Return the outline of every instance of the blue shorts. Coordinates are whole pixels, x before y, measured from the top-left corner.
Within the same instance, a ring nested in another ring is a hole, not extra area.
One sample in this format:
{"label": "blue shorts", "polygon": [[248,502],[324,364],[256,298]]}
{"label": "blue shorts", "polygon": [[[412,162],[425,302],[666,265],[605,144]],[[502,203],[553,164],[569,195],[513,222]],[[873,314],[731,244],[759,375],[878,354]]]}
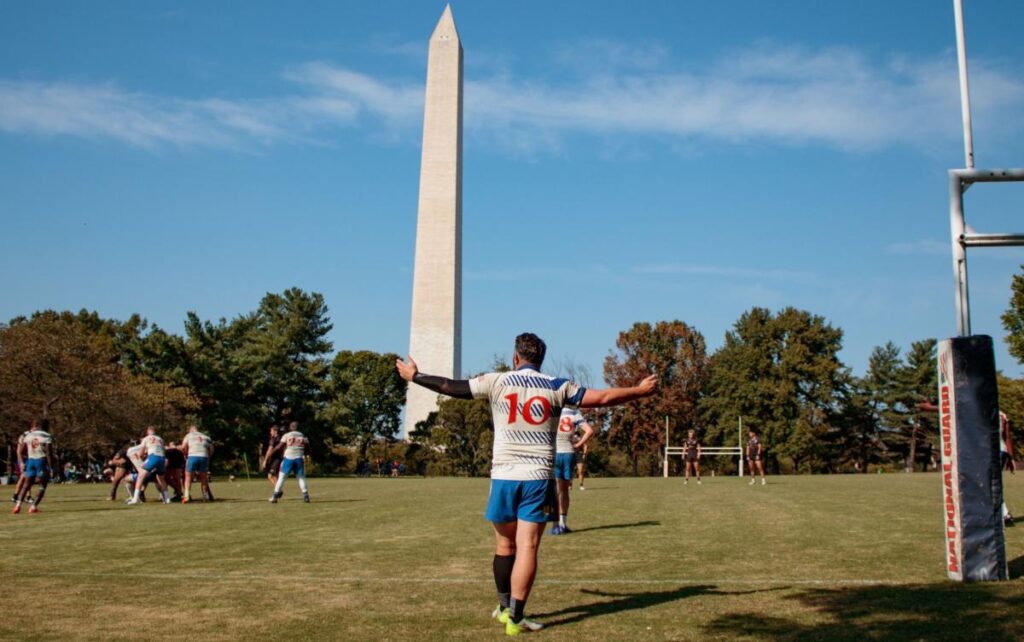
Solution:
{"label": "blue shorts", "polygon": [[284,458],[281,464],[280,474],[286,476],[291,473],[293,473],[297,476],[305,476],[304,467],[304,458],[298,458],[292,459]]}
{"label": "blue shorts", "polygon": [[507,523],[519,520],[536,523],[544,523],[556,520],[556,496],[555,481],[551,480],[522,481],[510,480],[492,480],[489,499],[485,516],[487,520],[496,523]]}
{"label": "blue shorts", "polygon": [[566,480],[572,481],[573,476],[573,468],[575,460],[575,453],[557,453],[555,458],[554,473],[555,479]]}
{"label": "blue shorts", "polygon": [[[150,483],[154,477],[154,473],[150,472],[147,472],[144,481],[144,485]],[[138,478],[138,472],[132,472],[129,478],[133,486],[137,482]]]}
{"label": "blue shorts", "polygon": [[159,475],[165,474],[166,466],[166,459],[164,456],[154,455],[150,454],[147,458],[143,465],[144,470],[148,472],[154,472]]}
{"label": "blue shorts", "polygon": [[45,478],[49,476],[49,469],[46,458],[30,459],[25,460],[24,475],[29,478]]}
{"label": "blue shorts", "polygon": [[191,473],[199,472],[204,473],[208,472],[209,462],[209,457],[192,456],[187,457],[186,472]]}

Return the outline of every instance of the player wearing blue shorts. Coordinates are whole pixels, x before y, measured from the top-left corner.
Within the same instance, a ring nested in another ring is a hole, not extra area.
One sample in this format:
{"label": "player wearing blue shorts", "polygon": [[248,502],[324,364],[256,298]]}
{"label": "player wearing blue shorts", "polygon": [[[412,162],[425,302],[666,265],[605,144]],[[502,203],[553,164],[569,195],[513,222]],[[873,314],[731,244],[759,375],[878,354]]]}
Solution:
{"label": "player wearing blue shorts", "polygon": [[646,377],[637,387],[602,390],[588,390],[573,382],[539,372],[547,350],[544,342],[534,334],[526,333],[516,337],[513,359],[514,371],[485,374],[471,380],[455,380],[420,373],[412,356],[405,362],[397,359],[396,366],[402,378],[438,393],[461,399],[487,399],[490,403],[495,430],[494,435],[490,494],[486,514],[495,531],[496,551],[492,565],[499,602],[492,615],[505,625],[508,636],[538,630],[543,626],[524,617],[525,605],[536,575],[538,547],[547,522],[553,519],[556,500],[553,475],[556,436],[562,407],[595,407],[621,404],[653,394],[657,387],[657,376]]}
{"label": "player wearing blue shorts", "polygon": [[156,433],[155,426],[149,426],[146,431],[146,435],[140,443],[145,459],[136,482],[133,498],[126,503],[134,505],[139,503],[142,489],[150,474],[154,477],[164,505],[170,503],[165,476],[166,462],[164,441]]}
{"label": "player wearing blue shorts", "polygon": [[559,521],[551,530],[551,535],[559,535],[571,532],[566,522],[570,501],[570,492],[574,466],[578,455],[595,434],[594,430],[585,420],[582,414],[578,409],[566,407],[562,409],[556,440],[556,450],[554,474],[556,480]]}
{"label": "player wearing blue shorts", "polygon": [[20,512],[22,503],[30,496],[30,492],[33,484],[38,484],[40,488],[34,501],[29,509],[29,513],[39,513],[39,505],[43,499],[51,472],[55,465],[52,446],[52,438],[48,431],[50,423],[46,418],[33,422],[31,430],[22,436],[19,446],[19,450],[23,457],[22,477],[25,481],[15,500],[15,505],[12,512],[16,514]]}
{"label": "player wearing blue shorts", "polygon": [[199,431],[197,425],[191,425],[188,432],[184,438],[182,447],[183,453],[187,458],[186,463],[183,504],[191,501],[190,492],[193,479],[198,477],[200,481],[204,499],[208,501],[214,501],[209,483],[209,462],[213,452],[213,444],[208,435]]}
{"label": "player wearing blue shorts", "polygon": [[308,440],[298,429],[298,422],[292,421],[289,426],[289,431],[281,437],[281,442],[276,447],[278,451],[283,451],[283,456],[273,495],[269,501],[277,504],[283,493],[283,487],[288,475],[293,473],[296,477],[298,484],[303,495],[303,501],[309,503],[310,499],[304,469],[304,460],[309,444]]}

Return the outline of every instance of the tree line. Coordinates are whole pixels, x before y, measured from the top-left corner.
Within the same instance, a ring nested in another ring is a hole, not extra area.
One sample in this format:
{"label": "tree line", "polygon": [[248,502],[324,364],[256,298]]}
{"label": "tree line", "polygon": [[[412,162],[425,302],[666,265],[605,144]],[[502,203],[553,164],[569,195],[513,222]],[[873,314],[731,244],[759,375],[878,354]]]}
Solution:
{"label": "tree line", "polygon": [[[393,366],[398,355],[335,349],[327,337],[333,327],[323,296],[295,288],[265,295],[254,311],[213,322],[188,313],[182,335],[170,333],[135,315],[123,321],[102,318],[94,312],[43,311],[0,325],[0,432],[9,465],[14,442],[31,420],[45,414],[51,421],[62,459],[101,461],[151,425],[159,426],[168,441],[178,438],[188,423],[197,422],[218,444],[218,465],[222,470],[255,472],[268,426],[296,420],[310,439],[317,473],[354,473],[376,458],[401,459],[409,471],[440,475],[487,475],[494,431],[487,402],[447,399],[404,440],[398,440],[406,387]],[[587,461],[592,475],[660,475],[665,440],[678,445],[689,429],[696,429],[705,445],[737,446],[739,421],[762,434],[768,467],[776,472],[831,473],[877,470],[925,470],[937,460],[937,416],[922,406],[936,399],[935,339],[923,339],[903,348],[890,343],[874,348],[864,375],[857,376],[839,358],[844,333],[821,316],[792,307],[775,312],[757,306],[740,315],[717,350],[709,353],[703,334],[683,321],[638,322],[621,333],[604,361],[602,378],[608,385],[631,385],[651,372],[660,375],[662,390],[651,399],[587,415],[599,432]],[[1014,279],[1014,296],[1004,319],[1012,355],[1024,362],[1024,274]],[[999,376],[1001,404],[1016,425],[1024,419],[1024,381]],[[596,383],[586,367],[570,359],[544,367],[590,386]],[[720,473],[734,472],[736,459],[719,458],[706,463]],[[492,368],[508,369],[507,358],[498,356]]]}

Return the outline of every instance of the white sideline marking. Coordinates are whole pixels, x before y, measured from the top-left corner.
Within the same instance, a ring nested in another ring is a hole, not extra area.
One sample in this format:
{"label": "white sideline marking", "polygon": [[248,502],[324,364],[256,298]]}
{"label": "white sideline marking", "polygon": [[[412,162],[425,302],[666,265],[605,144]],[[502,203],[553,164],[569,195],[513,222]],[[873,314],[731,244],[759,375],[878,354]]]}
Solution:
{"label": "white sideline marking", "polygon": [[[29,576],[120,578],[183,580],[216,582],[235,581],[279,581],[306,582],[322,584],[328,583],[417,584],[492,584],[493,580],[488,578],[432,577],[423,578],[407,577],[374,577],[297,575],[291,574],[230,574],[222,576],[206,574],[126,572],[99,572],[23,571]],[[894,586],[914,584],[915,582],[895,580],[867,579],[741,579],[678,578],[670,579],[628,579],[614,578],[546,579],[538,578],[536,584],[559,585],[683,585],[688,586],[707,585],[760,586]]]}

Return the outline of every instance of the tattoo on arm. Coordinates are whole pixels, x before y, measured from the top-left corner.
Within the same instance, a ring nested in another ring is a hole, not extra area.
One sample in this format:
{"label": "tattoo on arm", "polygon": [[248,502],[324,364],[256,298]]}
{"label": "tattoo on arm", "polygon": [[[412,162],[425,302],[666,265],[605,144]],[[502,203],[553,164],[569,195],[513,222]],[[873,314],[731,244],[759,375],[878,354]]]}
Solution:
{"label": "tattoo on arm", "polygon": [[453,380],[438,376],[424,374],[417,372],[413,379],[413,382],[435,392],[454,398],[465,399],[472,399],[473,397],[468,380]]}

